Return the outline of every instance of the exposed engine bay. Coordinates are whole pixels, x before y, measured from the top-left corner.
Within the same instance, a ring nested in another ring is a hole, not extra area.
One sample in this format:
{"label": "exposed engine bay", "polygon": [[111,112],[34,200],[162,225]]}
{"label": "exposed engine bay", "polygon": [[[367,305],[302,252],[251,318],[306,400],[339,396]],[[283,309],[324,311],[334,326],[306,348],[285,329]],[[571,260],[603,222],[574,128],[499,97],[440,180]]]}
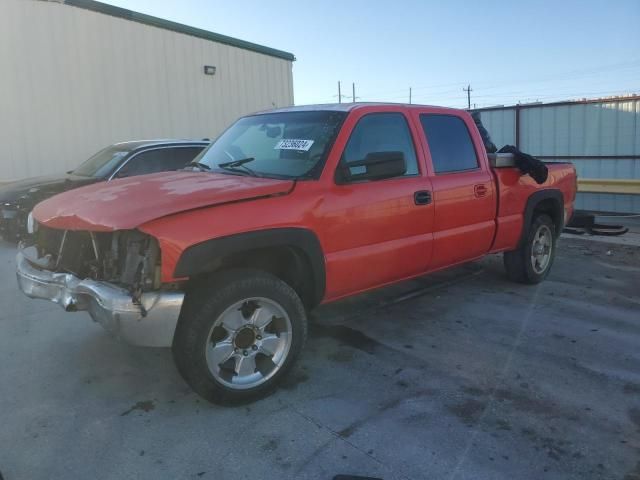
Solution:
{"label": "exposed engine bay", "polygon": [[89,279],[107,282],[123,287],[130,291],[134,301],[144,292],[160,288],[160,250],[155,238],[135,230],[129,230],[110,232],[97,232],[62,230],[53,229],[39,225],[37,229],[25,243],[25,246],[32,246],[33,257],[29,259],[40,268],[56,272],[70,273],[81,279]]}

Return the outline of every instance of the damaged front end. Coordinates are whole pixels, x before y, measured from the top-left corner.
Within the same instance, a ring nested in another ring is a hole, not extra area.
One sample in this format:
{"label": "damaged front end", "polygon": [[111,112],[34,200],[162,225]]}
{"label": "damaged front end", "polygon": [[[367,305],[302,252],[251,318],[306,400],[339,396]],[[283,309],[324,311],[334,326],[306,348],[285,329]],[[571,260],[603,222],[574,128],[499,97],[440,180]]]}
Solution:
{"label": "damaged front end", "polygon": [[135,230],[108,232],[94,232],[51,229],[40,225],[27,241],[22,243],[17,259],[17,274],[19,286],[25,294],[33,298],[47,299],[59,304],[68,311],[87,310],[94,320],[116,335],[133,344],[151,346],[170,346],[184,296],[182,291],[161,285],[160,276],[160,249],[155,238]]}
{"label": "damaged front end", "polygon": [[33,235],[32,241],[38,264],[43,268],[52,271],[70,273],[79,278],[108,282],[126,288],[130,293],[134,303],[138,303],[142,292],[160,288],[160,251],[155,238],[137,231],[96,232],[60,230],[40,226]]}

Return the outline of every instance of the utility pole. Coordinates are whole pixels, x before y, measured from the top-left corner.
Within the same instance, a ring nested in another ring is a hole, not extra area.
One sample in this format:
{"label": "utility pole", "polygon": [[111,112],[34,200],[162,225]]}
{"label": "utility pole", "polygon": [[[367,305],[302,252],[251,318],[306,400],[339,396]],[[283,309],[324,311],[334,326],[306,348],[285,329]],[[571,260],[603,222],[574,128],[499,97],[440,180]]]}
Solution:
{"label": "utility pole", "polygon": [[409,87],[409,104],[413,103],[412,102],[412,87]]}
{"label": "utility pole", "polygon": [[[338,81],[338,94],[333,96],[338,98],[338,103],[342,103],[342,99],[344,98],[348,99],[350,97],[346,94],[342,94],[341,87],[341,81]],[[359,98],[355,96],[355,82],[352,86],[353,88],[353,100],[355,103],[355,99]]]}
{"label": "utility pole", "polygon": [[468,102],[468,109],[471,109],[471,105],[470,96],[471,91],[473,91],[470,86],[470,84],[468,84],[467,88],[462,88],[464,89],[462,90],[467,92]]}
{"label": "utility pole", "polygon": [[356,101],[355,88],[355,84],[353,81],[352,86],[352,102],[355,103]]}

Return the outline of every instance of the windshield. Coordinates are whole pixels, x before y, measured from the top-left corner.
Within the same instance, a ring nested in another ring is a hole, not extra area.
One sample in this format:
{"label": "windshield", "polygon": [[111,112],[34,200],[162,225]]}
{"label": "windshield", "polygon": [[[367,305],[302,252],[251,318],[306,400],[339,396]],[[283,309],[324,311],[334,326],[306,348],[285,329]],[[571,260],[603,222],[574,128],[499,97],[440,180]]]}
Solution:
{"label": "windshield", "polygon": [[282,178],[318,178],[329,150],[346,114],[342,112],[320,111],[305,111],[303,112],[287,112],[257,115],[241,118],[220,136],[213,144],[194,160],[209,167],[214,171],[238,174],[253,174],[259,176]]}
{"label": "windshield", "polygon": [[129,152],[129,150],[122,150],[122,146],[110,146],[97,153],[83,163],[77,168],[72,171],[72,173],[79,176],[94,177],[98,177],[100,178],[108,176]]}

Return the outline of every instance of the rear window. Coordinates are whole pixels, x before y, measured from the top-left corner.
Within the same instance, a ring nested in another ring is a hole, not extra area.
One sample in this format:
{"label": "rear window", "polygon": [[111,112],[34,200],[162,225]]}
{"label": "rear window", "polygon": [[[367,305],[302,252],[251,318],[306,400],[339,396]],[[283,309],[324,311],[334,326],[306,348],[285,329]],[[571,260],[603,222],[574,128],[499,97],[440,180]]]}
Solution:
{"label": "rear window", "polygon": [[468,128],[462,119],[453,115],[423,114],[420,119],[428,144],[435,173],[446,173],[470,170],[478,168],[478,160]]}

